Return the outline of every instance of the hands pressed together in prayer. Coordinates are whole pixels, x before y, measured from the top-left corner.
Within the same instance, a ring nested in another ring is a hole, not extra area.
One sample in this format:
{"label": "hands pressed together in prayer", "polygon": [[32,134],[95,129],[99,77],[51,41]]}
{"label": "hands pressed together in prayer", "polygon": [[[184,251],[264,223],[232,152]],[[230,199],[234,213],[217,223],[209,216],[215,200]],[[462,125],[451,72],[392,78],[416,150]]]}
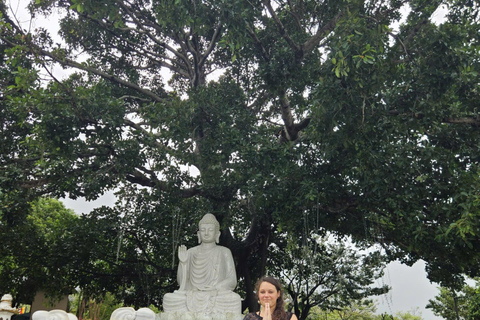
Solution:
{"label": "hands pressed together in prayer", "polygon": [[263,319],[264,320],[272,320],[272,314],[270,306],[270,303],[265,303],[265,313]]}

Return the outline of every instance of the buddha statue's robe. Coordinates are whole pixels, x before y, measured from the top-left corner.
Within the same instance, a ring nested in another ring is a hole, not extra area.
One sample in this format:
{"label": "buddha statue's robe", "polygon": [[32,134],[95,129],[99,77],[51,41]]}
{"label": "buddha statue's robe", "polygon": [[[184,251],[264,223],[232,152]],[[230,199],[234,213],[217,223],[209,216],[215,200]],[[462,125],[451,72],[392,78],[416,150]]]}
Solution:
{"label": "buddha statue's robe", "polygon": [[165,312],[189,312],[212,313],[232,313],[241,314],[241,297],[233,291],[237,283],[234,261],[229,249],[225,247],[216,245],[210,246],[204,246],[200,245],[187,250],[187,258],[185,262],[180,262],[177,274],[177,278],[180,288],[172,293],[167,293],[163,299],[163,307]]}

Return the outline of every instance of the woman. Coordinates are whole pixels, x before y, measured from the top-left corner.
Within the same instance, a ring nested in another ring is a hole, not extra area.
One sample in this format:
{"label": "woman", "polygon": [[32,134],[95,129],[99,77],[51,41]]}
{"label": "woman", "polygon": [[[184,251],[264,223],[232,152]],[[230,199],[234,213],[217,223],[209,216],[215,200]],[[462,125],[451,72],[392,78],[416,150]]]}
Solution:
{"label": "woman", "polygon": [[259,312],[254,312],[247,314],[244,318],[244,320],[298,320],[295,314],[285,311],[284,305],[283,290],[280,282],[276,279],[271,277],[265,276],[258,281],[256,285],[256,295],[261,307]]}

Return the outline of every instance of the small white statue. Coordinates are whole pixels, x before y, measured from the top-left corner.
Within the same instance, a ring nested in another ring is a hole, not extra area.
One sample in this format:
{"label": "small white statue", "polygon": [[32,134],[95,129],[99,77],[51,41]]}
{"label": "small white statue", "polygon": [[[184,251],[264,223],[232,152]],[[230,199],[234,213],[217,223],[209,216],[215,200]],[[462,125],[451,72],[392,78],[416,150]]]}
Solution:
{"label": "small white statue", "polygon": [[110,320],[155,320],[156,318],[154,311],[148,308],[141,308],[136,311],[136,310],[130,307],[122,307],[113,311],[113,312],[110,317]]}
{"label": "small white statue", "polygon": [[38,310],[33,313],[31,319],[34,320],[77,320],[79,319],[75,315],[71,313],[67,313],[66,311],[58,309],[48,311],[46,310]]}
{"label": "small white statue", "polygon": [[233,292],[237,283],[234,261],[231,252],[228,248],[217,245],[220,234],[220,226],[214,215],[206,214],[199,222],[198,238],[200,245],[187,250],[185,246],[180,246],[178,251],[179,263],[177,277],[180,288],[172,293],[167,293],[162,300],[165,313],[174,312],[190,312],[208,314],[229,313],[241,315],[241,299],[239,295]]}
{"label": "small white statue", "polygon": [[8,294],[6,294],[2,296],[0,303],[0,311],[4,311],[13,313],[17,313],[17,311],[16,309],[12,307],[12,302],[13,298],[12,295]]}

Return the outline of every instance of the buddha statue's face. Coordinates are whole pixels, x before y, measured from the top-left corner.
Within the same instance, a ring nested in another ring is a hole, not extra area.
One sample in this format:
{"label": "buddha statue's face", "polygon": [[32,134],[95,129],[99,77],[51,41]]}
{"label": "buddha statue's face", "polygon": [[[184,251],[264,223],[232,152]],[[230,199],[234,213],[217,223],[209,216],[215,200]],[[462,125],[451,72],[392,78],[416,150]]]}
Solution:
{"label": "buddha statue's face", "polygon": [[198,234],[200,242],[205,243],[211,243],[216,241],[216,239],[219,235],[219,231],[216,231],[215,224],[200,224]]}

